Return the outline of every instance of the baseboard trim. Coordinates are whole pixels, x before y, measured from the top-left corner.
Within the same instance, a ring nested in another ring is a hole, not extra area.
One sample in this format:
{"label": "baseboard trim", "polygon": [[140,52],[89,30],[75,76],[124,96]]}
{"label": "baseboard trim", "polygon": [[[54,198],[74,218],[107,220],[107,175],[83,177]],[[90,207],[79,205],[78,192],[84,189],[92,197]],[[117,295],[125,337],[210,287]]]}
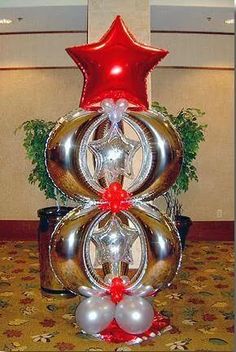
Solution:
{"label": "baseboard trim", "polygon": [[[188,236],[188,240],[197,241],[234,241],[234,221],[194,221],[190,229]],[[0,220],[0,241],[30,241],[37,240],[38,226],[39,222],[32,220]]]}
{"label": "baseboard trim", "polygon": [[18,241],[30,241],[37,240],[37,237],[39,221],[33,220],[0,220],[0,240]]}
{"label": "baseboard trim", "polygon": [[190,229],[188,237],[189,240],[198,241],[234,241],[234,221],[194,221]]}

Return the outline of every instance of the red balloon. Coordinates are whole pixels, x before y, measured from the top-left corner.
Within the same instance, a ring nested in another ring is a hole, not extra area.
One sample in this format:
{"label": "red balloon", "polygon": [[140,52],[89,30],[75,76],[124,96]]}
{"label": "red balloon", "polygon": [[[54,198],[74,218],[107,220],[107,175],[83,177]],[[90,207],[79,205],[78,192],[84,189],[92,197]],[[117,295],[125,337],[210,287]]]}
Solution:
{"label": "red balloon", "polygon": [[146,78],[149,73],[158,63],[163,58],[168,54],[168,51],[140,44],[135,39],[129,32],[120,16],[117,16],[107,33],[96,43],[68,48],[66,50],[81,70],[84,76],[84,84],[80,104],[81,107],[87,110],[97,110],[100,106],[100,102],[106,98],[113,98],[115,101],[121,98],[125,99],[132,105],[135,110],[143,110],[148,109]]}
{"label": "red balloon", "polygon": [[123,210],[127,210],[132,206],[131,201],[131,194],[126,191],[122,189],[122,185],[118,182],[114,182],[110,184],[110,185],[104,192],[102,195],[102,200],[101,198],[102,203],[99,206],[101,210],[109,210],[113,213],[117,213]]}
{"label": "red balloon", "polygon": [[123,295],[125,292],[125,286],[122,279],[120,277],[116,277],[112,279],[111,288],[110,286],[109,292],[111,296],[111,300],[115,303],[117,304],[118,303],[123,299]]}

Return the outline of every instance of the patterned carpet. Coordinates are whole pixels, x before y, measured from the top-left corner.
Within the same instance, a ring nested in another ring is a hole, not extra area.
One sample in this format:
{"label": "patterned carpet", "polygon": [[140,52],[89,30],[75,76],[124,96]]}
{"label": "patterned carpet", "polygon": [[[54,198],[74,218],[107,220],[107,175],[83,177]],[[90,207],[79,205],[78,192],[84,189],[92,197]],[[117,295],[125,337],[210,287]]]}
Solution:
{"label": "patterned carpet", "polygon": [[0,242],[0,351],[87,351],[91,352],[108,351],[211,351],[234,351],[233,343],[234,325],[233,300],[233,283],[234,269],[233,242],[192,242],[188,243],[185,251],[181,270],[170,288],[162,292],[155,298],[154,305],[162,314],[171,318],[172,330],[166,332],[162,335],[151,340],[145,341],[138,345],[131,346],[115,344],[109,344],[81,334],[74,320],[74,314],[79,298],[66,299],[42,298],[39,289],[39,272],[37,246],[36,242]]}

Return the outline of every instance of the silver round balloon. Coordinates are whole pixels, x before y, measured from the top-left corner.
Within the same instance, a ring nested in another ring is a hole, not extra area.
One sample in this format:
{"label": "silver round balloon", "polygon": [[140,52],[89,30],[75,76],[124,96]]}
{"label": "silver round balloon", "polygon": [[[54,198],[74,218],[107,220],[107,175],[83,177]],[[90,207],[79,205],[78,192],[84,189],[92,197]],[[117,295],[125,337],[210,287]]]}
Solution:
{"label": "silver round balloon", "polygon": [[76,208],[71,211],[64,217],[62,219],[55,228],[51,238],[49,250],[51,266],[57,278],[66,288],[74,293],[79,293],[79,286],[90,286],[90,277],[84,256],[84,240],[87,233],[86,229],[87,229],[91,222],[91,219],[99,217],[103,214],[99,208],[95,207],[92,207],[87,209],[80,209]]}
{"label": "silver round balloon", "polygon": [[161,213],[158,209],[151,205],[141,202],[128,210],[126,213],[131,213],[139,225],[140,231],[145,234],[147,249],[147,258],[141,274],[143,285],[149,285],[153,287],[156,293],[157,292],[169,286],[177,273],[181,263],[182,255],[182,250],[181,243],[178,231],[172,221]]}
{"label": "silver round balloon", "polygon": [[[129,111],[128,116],[124,118],[124,121],[128,123],[131,127],[133,126],[136,132],[140,135],[140,139],[142,146],[143,158],[141,168],[139,173],[127,190],[133,194],[133,195],[144,200],[151,200],[167,191],[175,182],[180,172],[183,158],[183,149],[181,140],[179,134],[169,120],[159,113],[158,114],[151,111],[143,112],[137,112]],[[144,136],[141,135],[141,131],[144,131]]]}
{"label": "silver round balloon", "polygon": [[98,297],[94,296],[83,300],[79,305],[76,310],[76,322],[82,330],[83,330],[87,333],[94,334],[98,333],[105,329],[112,321],[114,317],[116,306],[111,300],[110,297]]}
{"label": "silver round balloon", "polygon": [[115,276],[121,276],[125,274],[131,253],[131,248],[134,241],[139,235],[142,253],[140,263],[140,267],[130,281],[130,285],[138,285],[142,278],[146,260],[146,241],[143,233],[140,233],[137,227],[137,235],[135,228],[129,228],[126,224],[130,221],[135,225],[135,219],[130,215],[120,214],[114,217],[111,212],[102,212],[98,207],[94,206],[87,209],[74,209],[65,216],[56,227],[52,235],[50,245],[50,260],[52,268],[57,278],[66,288],[74,293],[79,294],[81,286],[93,286],[94,288],[106,290],[110,287],[104,279],[95,269],[90,256],[90,247],[91,243],[96,243],[97,252],[101,257],[101,262],[103,265],[104,275],[111,273]]}
{"label": "silver round balloon", "polygon": [[131,334],[140,334],[148,330],[151,326],[153,321],[154,315],[154,311],[152,305],[145,299],[141,297],[125,296],[123,300],[117,304],[115,315],[116,321],[120,328],[127,332]]}
{"label": "silver round balloon", "polygon": [[[103,191],[110,183],[123,177],[127,177],[133,179],[127,190],[136,197],[147,200],[163,194],[175,181],[181,168],[183,154],[182,145],[179,135],[171,123],[160,114],[149,112],[131,112],[123,113],[121,121],[113,126],[106,113],[77,111],[59,120],[48,139],[46,147],[46,161],[48,173],[57,187],[68,196],[76,200],[89,201],[90,199],[99,200]],[[132,165],[136,152],[140,147],[142,151],[142,157],[139,174],[134,175]],[[136,135],[138,140],[129,139],[120,128],[125,123],[130,126]],[[93,154],[95,165],[94,174],[89,166],[88,149]],[[93,140],[94,136],[99,139]],[[101,133],[96,133],[100,129]]]}
{"label": "silver round balloon", "polygon": [[[182,144],[178,133],[169,120],[160,114],[148,111],[146,112],[137,112],[129,111],[123,115],[122,121],[124,127],[126,123],[135,133],[138,140],[131,140],[115,125],[109,129],[101,128],[99,135],[100,138],[92,142],[88,142],[91,138],[92,134],[102,126],[100,118],[92,119],[81,140],[80,151],[80,164],[83,175],[93,189],[92,180],[95,184],[101,177],[103,180],[103,184],[106,188],[112,182],[118,180],[118,174],[132,179],[132,181],[128,186],[127,190],[133,194],[137,198],[145,200],[151,200],[167,191],[173,184],[178,176],[181,168],[183,153]],[[87,164],[87,157],[85,151],[89,148],[93,154],[96,167],[94,175],[92,175]],[[140,147],[142,151],[142,158],[138,174],[134,174],[132,165],[135,159],[136,152]]]}
{"label": "silver round balloon", "polygon": [[[180,265],[181,259],[181,244],[177,230],[173,223],[155,208],[140,202],[126,211],[116,215],[118,219],[108,212],[102,212],[98,207],[92,207],[88,209],[74,209],[65,216],[57,226],[53,232],[50,246],[50,255],[52,267],[58,279],[66,288],[75,293],[79,293],[80,286],[93,286],[98,289],[102,289],[106,290],[109,286],[102,276],[98,275],[92,263],[90,255],[90,243],[95,241],[98,246],[98,253],[104,250],[104,254],[108,261],[103,265],[106,269],[105,274],[111,273],[117,276],[125,275],[125,266],[119,265],[128,260],[134,239],[138,236],[141,246],[141,256],[139,266],[135,274],[131,279],[127,286],[131,291],[136,289],[140,283],[152,286],[156,292],[164,288],[170,284],[175,276]],[[127,227],[123,222],[134,224],[133,230],[128,233]],[[114,220],[115,229],[108,224]],[[110,249],[115,250],[115,257],[109,251]],[[102,228],[97,231],[97,227],[103,224]],[[128,242],[123,240],[129,235]],[[115,238],[113,232],[116,231]],[[126,246],[126,242],[131,244]],[[137,234],[133,233],[137,230]]]}
{"label": "silver round balloon", "polygon": [[[81,201],[88,201],[92,199],[99,199],[102,189],[99,184],[85,179],[79,163],[80,155],[80,144],[84,134],[90,124],[91,118],[93,121],[102,114],[96,112],[92,112],[77,110],[58,120],[56,125],[51,132],[47,141],[45,152],[46,156],[46,164],[48,173],[56,187],[60,189],[67,197]],[[105,117],[101,118],[101,122],[107,118]]]}

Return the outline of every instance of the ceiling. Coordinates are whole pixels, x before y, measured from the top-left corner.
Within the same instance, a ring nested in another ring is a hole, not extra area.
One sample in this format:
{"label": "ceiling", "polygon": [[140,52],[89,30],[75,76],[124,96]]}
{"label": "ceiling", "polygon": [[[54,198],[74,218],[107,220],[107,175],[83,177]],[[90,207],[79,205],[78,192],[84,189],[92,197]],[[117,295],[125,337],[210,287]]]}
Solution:
{"label": "ceiling", "polygon": [[[12,19],[12,23],[8,25],[0,25],[0,32],[24,32],[47,31],[87,31],[87,0],[40,0],[0,0],[0,18]],[[211,32],[234,32],[234,25],[228,25],[224,23],[225,20],[234,17],[234,0],[204,0],[200,1],[194,0],[150,0],[151,10],[151,31],[178,31]]]}

